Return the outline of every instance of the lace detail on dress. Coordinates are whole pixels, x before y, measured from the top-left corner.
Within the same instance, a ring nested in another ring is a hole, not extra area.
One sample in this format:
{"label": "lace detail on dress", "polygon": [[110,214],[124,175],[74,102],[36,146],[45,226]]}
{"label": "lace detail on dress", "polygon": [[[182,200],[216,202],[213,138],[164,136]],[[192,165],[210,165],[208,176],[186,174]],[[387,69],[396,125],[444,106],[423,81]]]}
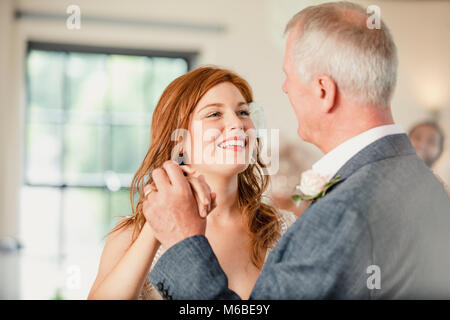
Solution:
{"label": "lace detail on dress", "polygon": [[[158,291],[152,285],[146,277],[144,284],[140,293],[137,300],[162,300],[162,298]],[[281,235],[283,235],[287,230],[296,220],[296,216],[292,212],[283,210],[279,210],[278,215],[279,213],[279,220],[281,224]],[[161,245],[153,260],[150,270],[152,269],[160,257],[161,257],[165,250]],[[272,249],[268,249],[266,255],[265,259],[266,261],[269,254]]]}
{"label": "lace detail on dress", "polygon": [[[138,297],[138,300],[163,300],[162,297],[157,290],[153,286],[148,279],[147,277],[144,281],[144,283],[140,293]],[[154,266],[160,257],[161,257],[165,250],[162,246],[160,246],[156,253],[152,263],[151,266],[150,271]]]}
{"label": "lace detail on dress", "polygon": [[283,235],[292,224],[296,221],[296,217],[292,212],[284,210],[278,210],[279,212],[279,217],[281,224],[281,234]]}
{"label": "lace detail on dress", "polygon": [[[285,235],[284,234],[288,229],[295,221],[296,220],[296,216],[291,212],[290,211],[282,210],[278,209],[279,216],[279,220],[281,224],[281,236]],[[265,261],[267,260],[269,253],[274,249],[268,249],[266,254]]]}

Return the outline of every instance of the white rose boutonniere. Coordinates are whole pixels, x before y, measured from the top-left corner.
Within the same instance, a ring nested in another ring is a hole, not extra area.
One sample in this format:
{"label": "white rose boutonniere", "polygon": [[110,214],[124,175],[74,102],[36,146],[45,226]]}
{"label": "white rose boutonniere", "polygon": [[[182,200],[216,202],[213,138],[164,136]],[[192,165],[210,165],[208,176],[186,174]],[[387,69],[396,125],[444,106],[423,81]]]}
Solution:
{"label": "white rose boutonniere", "polygon": [[335,184],[340,181],[340,176],[338,175],[331,179],[331,176],[327,175],[323,175],[317,172],[311,169],[302,173],[300,184],[296,186],[296,191],[300,192],[300,194],[296,194],[291,197],[296,202],[303,200],[309,200],[313,201],[317,200],[325,195],[328,189]]}

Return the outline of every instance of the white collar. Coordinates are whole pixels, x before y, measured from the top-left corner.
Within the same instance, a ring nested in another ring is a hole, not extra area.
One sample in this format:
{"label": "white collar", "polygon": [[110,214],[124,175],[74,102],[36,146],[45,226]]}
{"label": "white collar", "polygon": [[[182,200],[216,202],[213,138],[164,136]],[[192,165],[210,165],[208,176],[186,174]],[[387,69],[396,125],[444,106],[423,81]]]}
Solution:
{"label": "white collar", "polygon": [[326,154],[312,166],[312,169],[322,175],[329,176],[330,180],[344,165],[344,164],[365,147],[379,139],[389,135],[400,134],[405,132],[399,125],[392,124],[390,125],[384,125],[373,128],[366,131],[345,141]]}

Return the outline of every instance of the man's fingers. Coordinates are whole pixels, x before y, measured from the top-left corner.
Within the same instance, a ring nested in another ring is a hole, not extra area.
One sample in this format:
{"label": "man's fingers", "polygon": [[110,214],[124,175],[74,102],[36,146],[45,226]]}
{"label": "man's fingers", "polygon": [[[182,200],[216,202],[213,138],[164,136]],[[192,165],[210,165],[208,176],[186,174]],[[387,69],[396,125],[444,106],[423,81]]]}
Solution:
{"label": "man's fingers", "polygon": [[[199,197],[197,193],[198,192],[193,191],[194,196],[196,201],[198,210],[200,217],[203,217],[207,214],[204,211],[204,205],[203,207],[202,202]],[[193,189],[194,191],[194,189],[191,183],[192,190]]]}
{"label": "man's fingers", "polygon": [[153,181],[153,183],[145,185],[144,188],[144,197],[148,197],[147,196],[150,192],[154,192],[158,190],[157,189],[154,183]]}
{"label": "man's fingers", "polygon": [[157,168],[152,171],[152,177],[154,182],[157,189],[158,190],[166,190],[171,184],[168,176],[165,170],[161,168]]}
{"label": "man's fingers", "polygon": [[152,190],[153,189],[149,186],[151,185],[146,185],[145,187],[144,185],[144,191],[143,189],[144,195],[145,198]]}
{"label": "man's fingers", "polygon": [[196,171],[194,169],[187,165],[180,165],[180,167],[183,171],[189,175],[191,175],[195,174]]}
{"label": "man's fingers", "polygon": [[172,186],[176,187],[183,188],[189,187],[189,184],[180,167],[175,161],[170,160],[165,162],[164,161],[163,167],[167,174],[169,178],[172,185]]}
{"label": "man's fingers", "polygon": [[217,206],[217,200],[216,202],[217,196],[215,192],[211,192],[211,209],[210,211],[214,210]]}
{"label": "man's fingers", "polygon": [[[153,169],[152,175],[155,186],[148,185],[144,188],[144,192],[146,195],[152,191],[163,190],[171,186],[182,189],[183,188],[188,188],[193,191],[198,206],[198,210],[201,217],[206,218],[206,217],[212,209],[216,207],[215,196],[211,197],[211,190],[205,179],[202,175],[194,177],[195,170],[187,166],[180,166],[173,161],[168,160],[164,163],[162,168]],[[188,173],[187,178],[182,172]]]}
{"label": "man's fingers", "polygon": [[[198,178],[202,187],[203,187],[205,193],[209,195],[209,201],[207,214],[213,210],[213,205],[212,192],[210,187],[206,181],[203,175],[199,175]],[[214,196],[216,195],[214,192]]]}
{"label": "man's fingers", "polygon": [[209,186],[199,178],[191,177],[189,181],[196,197],[198,205],[199,211],[200,216],[204,218],[206,217],[209,212],[211,208],[211,195],[210,197],[211,192]]}

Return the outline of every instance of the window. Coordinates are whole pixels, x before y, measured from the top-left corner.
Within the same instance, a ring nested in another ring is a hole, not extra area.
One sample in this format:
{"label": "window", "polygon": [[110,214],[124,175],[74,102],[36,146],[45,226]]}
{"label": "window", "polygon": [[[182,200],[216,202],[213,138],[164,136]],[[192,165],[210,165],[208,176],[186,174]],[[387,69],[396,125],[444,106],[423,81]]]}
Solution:
{"label": "window", "polygon": [[[37,43],[30,43],[26,60],[27,100],[25,119],[24,182],[21,201],[20,232],[26,263],[22,263],[22,299],[48,299],[56,295],[58,289],[64,298],[85,299],[96,273],[104,237],[118,221],[114,217],[126,215],[131,212],[129,189],[132,178],[144,157],[149,145],[152,113],[163,90],[172,80],[188,71],[193,53],[167,53],[109,49]],[[67,287],[68,277],[78,275],[81,283],[73,283],[72,289]],[[67,274],[68,270],[75,270],[74,274]]]}

